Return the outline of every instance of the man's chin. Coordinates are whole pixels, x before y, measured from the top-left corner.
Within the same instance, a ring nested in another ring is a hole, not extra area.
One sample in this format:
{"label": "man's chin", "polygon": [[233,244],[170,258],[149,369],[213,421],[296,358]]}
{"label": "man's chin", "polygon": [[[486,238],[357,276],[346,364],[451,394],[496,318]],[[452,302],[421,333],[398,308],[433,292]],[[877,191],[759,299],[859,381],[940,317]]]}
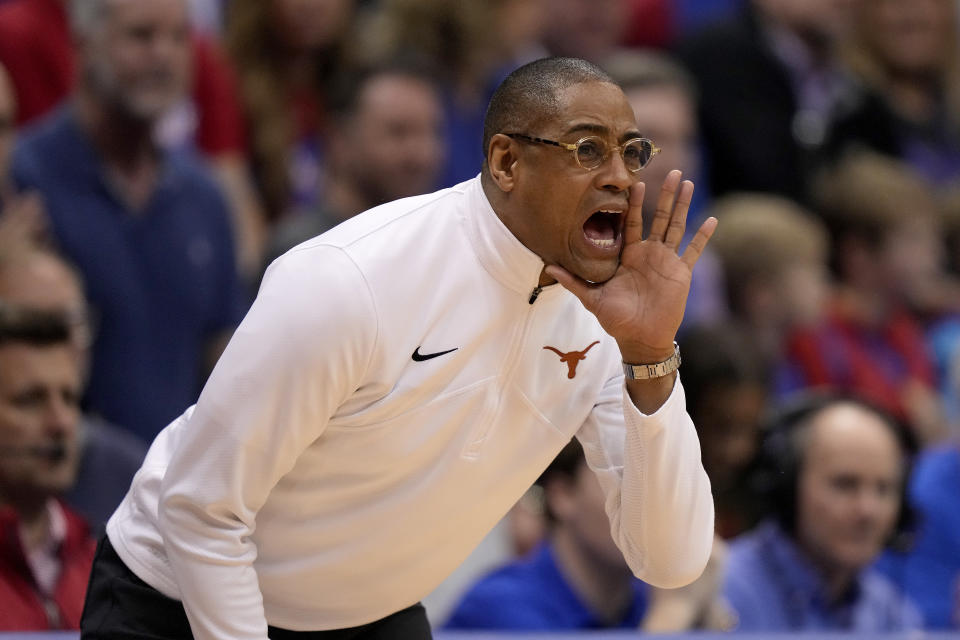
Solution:
{"label": "man's chin", "polygon": [[589,263],[581,264],[577,270],[572,272],[577,276],[586,281],[593,284],[602,284],[608,281],[615,275],[619,265],[619,260],[599,262],[593,261]]}

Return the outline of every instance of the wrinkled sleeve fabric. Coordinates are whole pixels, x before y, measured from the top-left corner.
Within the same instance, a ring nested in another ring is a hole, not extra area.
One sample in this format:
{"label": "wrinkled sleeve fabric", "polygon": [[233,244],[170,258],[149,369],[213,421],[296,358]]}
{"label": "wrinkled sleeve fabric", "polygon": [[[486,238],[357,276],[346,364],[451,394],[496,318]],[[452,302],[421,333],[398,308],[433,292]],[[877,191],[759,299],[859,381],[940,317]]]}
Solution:
{"label": "wrinkled sleeve fabric", "polygon": [[683,389],[678,378],[668,400],[652,415],[641,414],[630,399],[620,374],[609,379],[594,410],[577,433],[590,467],[598,477],[605,495],[605,509],[610,521],[613,538],[634,574],[651,585],[663,588],[675,588],[691,583],[702,573],[710,554],[714,532],[714,508],[709,481],[701,463],[699,441],[692,421],[686,412]]}
{"label": "wrinkled sleeve fabric", "polygon": [[253,564],[258,552],[251,538],[259,510],[278,481],[292,469],[301,453],[322,434],[332,414],[360,384],[376,344],[377,321],[372,298],[360,271],[343,251],[334,247],[314,246],[289,253],[268,268],[260,293],[211,374],[169,465],[162,484],[159,511],[160,530],[193,633],[198,640],[262,640],[268,637],[262,598]]}

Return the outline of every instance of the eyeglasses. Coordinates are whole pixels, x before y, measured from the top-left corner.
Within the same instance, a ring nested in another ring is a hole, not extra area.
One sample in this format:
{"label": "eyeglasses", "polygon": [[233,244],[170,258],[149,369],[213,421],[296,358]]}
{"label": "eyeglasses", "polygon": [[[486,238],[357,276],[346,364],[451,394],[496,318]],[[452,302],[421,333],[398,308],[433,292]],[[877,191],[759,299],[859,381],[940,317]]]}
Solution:
{"label": "eyeglasses", "polygon": [[611,147],[602,138],[595,136],[590,136],[582,138],[575,143],[565,143],[518,133],[506,133],[512,139],[519,139],[532,143],[544,144],[559,147],[573,152],[578,165],[587,170],[596,169],[604,163],[612,150],[619,150],[625,166],[631,172],[636,172],[646,167],[654,156],[661,151],[649,138],[635,138],[627,141],[621,145]]}

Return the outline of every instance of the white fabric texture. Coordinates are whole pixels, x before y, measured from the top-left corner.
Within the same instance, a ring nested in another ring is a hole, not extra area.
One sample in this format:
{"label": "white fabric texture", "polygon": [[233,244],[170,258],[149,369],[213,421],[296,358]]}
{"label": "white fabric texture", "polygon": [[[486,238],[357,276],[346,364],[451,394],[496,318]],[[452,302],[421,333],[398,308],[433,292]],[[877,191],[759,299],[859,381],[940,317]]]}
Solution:
{"label": "white fabric texture", "polygon": [[[576,298],[557,285],[546,287],[533,304],[528,303],[544,263],[512,236],[492,210],[477,178],[447,190],[383,205],[291,250],[271,265],[255,303],[227,347],[196,404],[158,435],[128,494],[108,524],[108,534],[120,557],[139,577],[165,594],[182,600],[197,639],[266,639],[267,624],[293,630],[322,630],[366,624],[419,601],[456,568],[572,437],[577,435],[602,485],[614,537],[636,575],[654,585],[677,586],[696,579],[706,562],[713,538],[713,505],[695,431],[687,414],[679,381],[666,404],[651,417],[640,414],[626,396],[617,346]],[[573,379],[551,346],[563,352],[583,349],[599,340],[578,365]],[[428,355],[451,352],[418,362],[410,354]]]}

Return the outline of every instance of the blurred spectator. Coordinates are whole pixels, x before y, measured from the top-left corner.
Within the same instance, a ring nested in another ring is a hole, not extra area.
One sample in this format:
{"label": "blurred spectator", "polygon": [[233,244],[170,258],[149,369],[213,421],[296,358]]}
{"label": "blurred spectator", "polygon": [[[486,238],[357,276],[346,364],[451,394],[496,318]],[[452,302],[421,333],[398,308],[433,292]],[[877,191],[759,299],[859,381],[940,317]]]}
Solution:
{"label": "blurred spectator", "polygon": [[768,369],[752,336],[736,324],[694,327],[683,335],[683,380],[687,401],[687,409],[696,427],[701,445],[703,465],[710,479],[715,502],[717,534],[724,538],[731,538],[753,528],[762,515],[756,498],[748,482],[750,469],[758,450],[761,422],[768,403]]}
{"label": "blurred spectator", "polygon": [[227,9],[226,43],[237,69],[250,143],[254,176],[271,220],[279,219],[291,210],[314,207],[319,199],[324,153],[323,142],[328,129],[326,103],[331,80],[349,64],[348,45],[353,39],[354,0],[232,0]]}
{"label": "blurred spectator", "polygon": [[729,306],[734,317],[743,327],[759,350],[765,364],[772,369],[772,392],[780,395],[802,387],[805,382],[799,374],[782,365],[790,335],[804,327],[818,327],[823,322],[828,294],[828,237],[825,229],[812,215],[791,201],[777,196],[758,194],[731,194],[717,201],[710,211],[721,221],[711,243],[723,266]]}
{"label": "blurred spectator", "polygon": [[958,34],[958,13],[956,0],[886,0],[857,3],[856,29],[848,44],[847,59],[852,70],[880,96],[874,118],[860,118],[860,112],[872,106],[864,104],[849,117],[850,123],[841,123],[838,144],[858,143],[900,158],[933,183],[960,183],[960,38]]}
{"label": "blurred spectator", "polygon": [[455,609],[447,625],[452,629],[559,630],[602,628],[637,628],[647,609],[647,585],[633,577],[609,531],[609,522],[604,509],[604,495],[595,476],[589,469],[578,441],[574,440],[560,453],[541,478],[546,509],[552,524],[548,541],[528,556],[493,572],[473,586]]}
{"label": "blurred spectator", "polygon": [[960,484],[960,441],[954,439],[951,443],[920,453],[910,482],[909,499],[918,516],[919,524],[917,534],[909,551],[889,551],[879,565],[881,570],[917,603],[924,617],[926,627],[934,629],[960,628],[960,512],[957,508],[957,488]]}
{"label": "blurred spectator", "polygon": [[598,64],[615,52],[624,38],[631,9],[630,4],[624,0],[552,0],[547,15],[547,23],[544,42],[551,55],[583,58]]}
{"label": "blurred spectator", "polygon": [[831,229],[834,271],[838,280],[828,322],[794,333],[788,356],[806,385],[827,385],[861,394],[907,422],[924,445],[944,437],[946,423],[938,399],[936,373],[920,320],[922,314],[939,315],[944,305],[956,304],[960,296],[943,271],[943,236],[936,202],[924,183],[899,162],[867,153],[853,155],[826,176],[819,190],[823,212]]}
{"label": "blurred spectator", "polygon": [[703,577],[687,587],[670,590],[654,589],[634,578],[610,533],[603,492],[595,475],[589,468],[579,441],[573,440],[565,447],[539,479],[550,524],[549,539],[527,556],[490,573],[468,590],[446,625],[452,629],[549,630],[580,630],[604,628],[647,628],[659,632],[687,629],[708,620],[722,626],[727,620],[717,599],[723,568],[723,547],[717,547]]}
{"label": "blurred spectator", "polygon": [[91,410],[149,440],[198,395],[204,366],[210,365],[244,311],[245,301],[238,283],[229,217],[222,196],[202,166],[188,155],[159,150],[152,139],[153,126],[185,93],[190,54],[187,10],[185,0],[90,0],[76,5],[80,81],[73,100],[23,139],[14,156],[14,175],[19,185],[42,192],[53,235],[64,253],[82,272],[99,324],[86,400]]}
{"label": "blurred spectator", "polygon": [[[661,150],[652,162],[643,171],[643,179],[651,196],[644,199],[644,236],[648,233],[655,213],[656,198],[651,195],[657,192],[671,170],[678,169],[698,186],[688,214],[689,229],[697,229],[701,221],[707,190],[702,184],[697,115],[697,94],[693,79],[681,65],[667,55],[650,51],[619,51],[601,64],[623,89],[636,115],[639,131],[654,142]],[[716,322],[726,316],[726,305],[723,299],[723,274],[716,256],[708,245],[698,262],[691,284],[684,320],[684,327],[694,324]]]}
{"label": "blurred spectator", "polygon": [[808,397],[784,409],[775,419],[764,442],[765,486],[774,518],[731,543],[724,594],[739,617],[739,632],[855,631],[862,633],[888,632],[919,628],[922,620],[916,609],[886,578],[869,568],[887,543],[904,528],[900,519],[907,455],[897,427],[889,416],[859,401],[828,395]]}
{"label": "blurred spectator", "polygon": [[501,72],[507,72],[518,66],[549,55],[543,43],[544,33],[549,14],[554,8],[547,0],[492,0],[491,6],[498,43],[499,56],[507,61],[502,67]]}
{"label": "blurred spectator", "polygon": [[835,117],[858,98],[856,87],[840,62],[838,43],[851,28],[853,0],[750,0],[736,18],[710,26],[680,45],[680,56],[696,78],[700,92],[700,120],[707,153],[710,186],[716,195],[737,191],[774,192],[807,204],[810,178]]}
{"label": "blurred spectator", "polygon": [[430,191],[435,186],[444,162],[444,142],[442,138],[442,107],[437,88],[429,77],[411,67],[394,66],[373,69],[363,73],[351,74],[341,92],[331,92],[327,159],[322,200],[316,208],[285,221],[276,231],[267,254],[267,264],[292,247],[327,230],[358,213],[389,201]]}
{"label": "blurred spectator", "polygon": [[16,132],[14,124],[16,112],[15,94],[4,67],[0,63],[0,253],[6,253],[16,248],[42,239],[45,231],[45,218],[41,201],[35,194],[17,194],[10,172],[10,164],[16,137]]}
{"label": "blurred spectator", "polygon": [[[72,339],[83,377],[87,376],[89,369],[89,352],[93,329],[79,274],[59,256],[49,251],[24,247],[18,250],[0,255],[0,304],[19,309],[61,314],[69,323]],[[78,424],[79,469],[73,487],[64,497],[65,501],[89,523],[95,534],[103,531],[107,520],[124,496],[146,453],[147,445],[130,432],[91,415],[82,415]]]}
{"label": "blurred spectator", "polygon": [[[244,134],[234,79],[219,50],[208,37],[197,35],[192,42],[192,101],[183,96],[178,109],[171,110],[156,129],[166,132],[163,139],[170,144],[181,144],[193,137],[198,148],[211,158],[215,173],[229,201],[239,248],[238,263],[249,273],[259,267],[265,236],[261,210],[246,167]],[[71,1],[78,6],[86,4],[87,0],[12,0],[0,6],[0,64],[6,65],[12,77],[19,105],[17,123],[21,126],[35,121],[52,110],[68,97],[76,84],[76,49],[70,32],[68,10]]]}
{"label": "blurred spectator", "polygon": [[461,0],[438,2],[431,0],[383,0],[379,12],[365,28],[364,56],[375,64],[399,58],[411,58],[418,63],[432,65],[441,87],[446,123],[447,162],[439,185],[450,186],[478,175],[485,152],[477,142],[483,138],[483,122],[487,105],[495,87],[517,64],[516,56],[527,54],[537,43],[524,43],[520,33],[533,38],[542,26],[527,17],[526,28],[517,33],[516,27],[501,32],[498,21],[511,17],[510,8],[522,10],[524,0],[496,0],[488,2]]}
{"label": "blurred spectator", "polygon": [[79,363],[70,340],[71,333],[62,316],[55,314],[31,314],[18,312],[5,305],[0,308],[0,630],[78,629],[95,544],[82,518],[56,498],[73,484],[78,462],[77,428],[81,379]]}

